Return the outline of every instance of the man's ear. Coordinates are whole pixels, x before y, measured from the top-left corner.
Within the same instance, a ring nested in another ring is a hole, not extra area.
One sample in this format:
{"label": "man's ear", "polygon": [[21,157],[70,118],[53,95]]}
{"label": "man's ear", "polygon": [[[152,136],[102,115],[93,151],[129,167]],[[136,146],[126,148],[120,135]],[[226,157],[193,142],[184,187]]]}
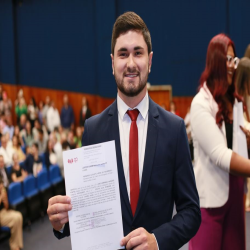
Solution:
{"label": "man's ear", "polygon": [[110,54],[112,62],[112,73],[114,76],[114,58],[113,54]]}
{"label": "man's ear", "polygon": [[149,55],[149,74],[151,71],[152,63],[153,51],[151,51]]}

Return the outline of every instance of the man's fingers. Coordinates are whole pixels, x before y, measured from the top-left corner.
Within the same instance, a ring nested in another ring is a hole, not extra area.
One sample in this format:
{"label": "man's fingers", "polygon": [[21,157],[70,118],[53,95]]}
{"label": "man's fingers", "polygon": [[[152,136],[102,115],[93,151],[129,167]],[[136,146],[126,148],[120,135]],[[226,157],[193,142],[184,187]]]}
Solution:
{"label": "man's fingers", "polygon": [[125,246],[131,238],[135,237],[140,235],[142,230],[143,230],[143,228],[139,228],[131,232],[121,240],[120,244],[122,245],[120,246]]}
{"label": "man's fingers", "polygon": [[136,246],[138,246],[142,244],[142,240],[141,236],[135,236],[137,237],[133,237],[127,242],[126,247],[127,250],[136,249],[137,249]]}
{"label": "man's fingers", "polygon": [[49,206],[53,205],[57,203],[59,203],[70,204],[71,200],[69,196],[65,196],[57,195],[59,196],[55,196],[49,199],[49,203],[48,201]]}
{"label": "man's fingers", "polygon": [[72,205],[70,204],[55,204],[51,206],[50,205],[47,211],[48,215],[50,215],[62,213],[70,211],[72,209]]}
{"label": "man's fingers", "polygon": [[57,222],[61,221],[68,218],[68,214],[69,213],[66,212],[62,213],[54,214],[49,217],[50,221]]}

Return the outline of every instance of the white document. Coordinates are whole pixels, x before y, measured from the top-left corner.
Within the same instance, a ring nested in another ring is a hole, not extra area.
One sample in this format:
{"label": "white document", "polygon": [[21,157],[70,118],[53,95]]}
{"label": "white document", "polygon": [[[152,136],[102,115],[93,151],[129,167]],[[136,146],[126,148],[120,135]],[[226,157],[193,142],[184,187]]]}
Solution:
{"label": "white document", "polygon": [[241,130],[240,125],[243,127],[244,127],[244,123],[243,108],[242,102],[237,102],[234,104],[233,111],[233,151],[234,151],[243,157],[247,159],[248,159],[247,143],[245,133]]}
{"label": "white document", "polygon": [[119,187],[116,156],[115,145],[115,141],[110,141],[63,152],[63,158],[66,188],[66,194],[71,197],[72,209],[68,214],[71,238],[72,250],[113,250],[122,249],[120,242],[123,237],[123,230],[121,210]]}

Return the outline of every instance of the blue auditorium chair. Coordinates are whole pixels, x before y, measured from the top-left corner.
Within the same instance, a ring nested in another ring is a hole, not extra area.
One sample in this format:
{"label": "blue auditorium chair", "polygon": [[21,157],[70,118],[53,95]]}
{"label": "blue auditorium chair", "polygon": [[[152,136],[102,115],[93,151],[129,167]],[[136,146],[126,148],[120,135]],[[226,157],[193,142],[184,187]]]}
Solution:
{"label": "blue auditorium chair", "polygon": [[65,195],[65,182],[62,176],[61,175],[60,169],[58,165],[51,165],[49,169],[49,173],[50,181],[52,185],[54,190],[54,194],[57,195]]}
{"label": "blue auditorium chair", "polygon": [[22,184],[18,182],[14,183],[11,183],[8,188],[8,193],[9,207],[14,210],[16,210],[22,213],[23,218],[23,222],[25,225],[28,221],[28,217],[26,203],[25,198],[22,191]]}
{"label": "blue auditorium chair", "polygon": [[8,165],[10,166],[6,166],[6,171],[8,176],[10,176],[12,167],[12,165]]}
{"label": "blue auditorium chair", "polygon": [[40,193],[41,197],[42,211],[46,212],[48,204],[48,200],[53,196],[53,190],[50,182],[49,182],[47,169],[43,169],[38,173],[37,178],[37,187]]}
{"label": "blue auditorium chair", "polygon": [[1,242],[9,238],[10,238],[11,234],[11,231],[9,227],[1,226],[0,227],[0,242]]}
{"label": "blue auditorium chair", "polygon": [[36,180],[34,176],[30,175],[26,177],[23,182],[23,192],[26,199],[26,200],[28,211],[29,218],[31,221],[37,218],[41,215],[42,215],[42,209],[40,196],[39,191],[36,185]]}

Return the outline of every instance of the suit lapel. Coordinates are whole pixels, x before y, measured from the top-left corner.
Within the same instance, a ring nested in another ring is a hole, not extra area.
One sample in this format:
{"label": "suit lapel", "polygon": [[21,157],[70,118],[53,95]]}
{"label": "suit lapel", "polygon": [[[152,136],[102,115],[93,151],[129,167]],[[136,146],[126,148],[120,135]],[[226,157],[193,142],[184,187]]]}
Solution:
{"label": "suit lapel", "polygon": [[117,160],[117,164],[119,181],[119,185],[120,191],[128,211],[129,211],[130,216],[132,217],[132,213],[128,196],[123,166],[121,153],[119,129],[118,118],[117,101],[115,101],[111,106],[108,115],[109,115],[108,120],[109,140],[115,140],[116,152]]}
{"label": "suit lapel", "polygon": [[140,193],[136,211],[134,218],[135,219],[140,210],[141,207],[144,199],[147,192],[154,160],[155,148],[156,150],[157,136],[158,128],[157,123],[157,119],[156,119],[159,115],[157,108],[157,105],[152,101],[150,97],[149,98],[149,102],[148,123],[148,127],[146,144],[144,161],[143,170],[142,176]]}

